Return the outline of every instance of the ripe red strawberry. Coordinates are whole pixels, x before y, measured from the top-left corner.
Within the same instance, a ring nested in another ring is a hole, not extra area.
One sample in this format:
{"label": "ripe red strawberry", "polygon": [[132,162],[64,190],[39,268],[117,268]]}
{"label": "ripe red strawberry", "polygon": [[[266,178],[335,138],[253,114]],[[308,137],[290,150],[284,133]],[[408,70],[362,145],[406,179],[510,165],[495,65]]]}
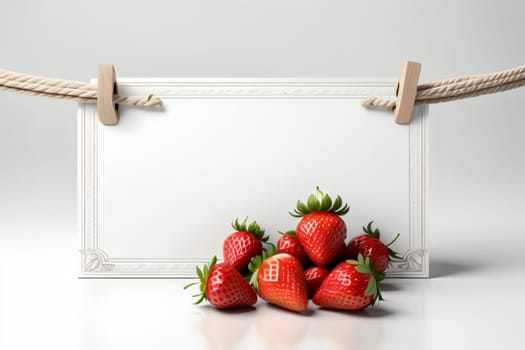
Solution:
{"label": "ripe red strawberry", "polygon": [[254,285],[259,295],[263,300],[289,310],[297,312],[302,312],[307,309],[308,303],[308,292],[303,268],[300,262],[290,254],[282,253],[268,257],[268,253],[264,251],[262,256],[260,255],[252,259],[249,267],[253,274],[251,280],[252,285]]}
{"label": "ripe red strawberry", "polygon": [[350,260],[340,263],[326,278],[312,299],[313,303],[319,306],[332,309],[353,310],[358,310],[363,309],[370,305],[374,305],[377,299],[382,300],[382,298],[379,287],[379,282],[385,277],[383,273],[376,272],[369,257],[364,258],[360,253],[357,260]]}
{"label": "ripe red strawberry", "polygon": [[244,269],[249,263],[251,258],[262,253],[262,242],[266,243],[269,237],[264,235],[264,231],[255,221],[248,225],[246,225],[247,217],[240,224],[237,218],[232,224],[232,226],[236,231],[227,236],[223,243],[223,249],[224,261],[225,263],[234,267],[238,270]]}
{"label": "ripe red strawberry", "polygon": [[318,266],[325,266],[331,263],[336,257],[341,248],[344,243],[346,236],[346,224],[340,217],[348,212],[349,208],[346,203],[343,207],[341,197],[337,196],[336,200],[333,203],[329,195],[325,194],[317,186],[317,196],[313,194],[309,196],[306,204],[300,201],[297,202],[297,207],[290,214],[295,217],[302,217],[296,228],[296,234],[310,259]]}
{"label": "ripe red strawberry", "polygon": [[312,298],[315,294],[321,285],[324,280],[331,272],[326,268],[317,266],[309,267],[305,272],[305,276],[309,297]]}
{"label": "ripe red strawberry", "polygon": [[[311,264],[311,262],[303,247],[299,241],[294,230],[291,230],[283,233],[279,232],[283,235],[279,239],[277,243],[277,253],[287,253],[295,257],[301,263],[303,267],[307,266]],[[345,252],[346,255],[346,249]]]}
{"label": "ripe red strawberry", "polygon": [[387,268],[390,260],[395,259],[402,259],[389,247],[398,239],[399,234],[389,243],[385,245],[380,239],[380,232],[377,228],[373,230],[372,229],[373,220],[365,228],[363,225],[363,230],[365,234],[354,237],[349,242],[347,248],[347,258],[355,260],[359,254],[360,254],[371,259],[377,272],[384,272]]}
{"label": "ripe red strawberry", "polygon": [[341,262],[347,260],[347,247],[346,243],[343,242],[343,243],[339,248],[335,258],[329,266],[330,270]]}
{"label": "ripe red strawberry", "polygon": [[202,270],[197,266],[197,272],[200,282],[191,283],[185,286],[184,289],[194,285],[200,284],[200,293],[193,296],[200,298],[193,304],[200,304],[204,299],[208,300],[210,304],[220,309],[225,309],[251,306],[257,302],[257,296],[252,287],[234,267],[223,263],[216,264],[217,259],[215,256],[209,265],[204,265]]}

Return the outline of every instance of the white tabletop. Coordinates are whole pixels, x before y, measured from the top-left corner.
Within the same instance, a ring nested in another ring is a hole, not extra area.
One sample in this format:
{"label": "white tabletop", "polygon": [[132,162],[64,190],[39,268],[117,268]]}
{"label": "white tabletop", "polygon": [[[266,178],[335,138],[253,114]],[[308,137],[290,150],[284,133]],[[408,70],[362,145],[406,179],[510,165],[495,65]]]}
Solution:
{"label": "white tabletop", "polygon": [[351,313],[322,310],[311,304],[307,315],[295,314],[270,306],[260,300],[254,309],[223,313],[207,305],[192,306],[191,292],[181,290],[188,280],[152,279],[91,280],[77,278],[79,269],[78,238],[71,232],[41,232],[31,230],[26,232],[2,232],[0,248],[0,349],[141,349],[370,349],[474,349],[517,348],[522,344],[525,326],[523,293],[525,264],[521,258],[522,243],[511,244],[495,236],[485,236],[483,245],[459,239],[461,244],[447,248],[436,240],[432,254],[432,278],[423,280],[387,279],[383,285],[385,301],[363,312]]}

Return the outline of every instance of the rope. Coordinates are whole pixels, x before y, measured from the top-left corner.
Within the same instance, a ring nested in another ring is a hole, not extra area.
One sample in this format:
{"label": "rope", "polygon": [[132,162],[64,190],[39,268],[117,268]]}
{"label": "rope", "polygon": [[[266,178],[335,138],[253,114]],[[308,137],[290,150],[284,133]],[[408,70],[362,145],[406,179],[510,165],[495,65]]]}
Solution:
{"label": "rope", "polygon": [[[415,104],[427,104],[444,102],[500,92],[520,87],[525,85],[525,65],[507,70],[489,74],[470,76],[465,76],[418,85]],[[74,100],[84,103],[96,103],[97,97],[97,88],[89,83],[33,76],[0,69],[0,90],[9,90],[29,95]],[[150,97],[146,98],[140,97],[114,95],[113,100],[115,104],[124,104],[147,107],[153,107],[162,106],[162,102],[159,98]],[[396,104],[395,99],[383,99],[375,97],[371,97],[363,101],[363,106],[390,109],[394,109]]]}
{"label": "rope", "polygon": [[[27,75],[6,70],[0,68],[0,90],[8,90],[34,96],[41,96],[62,99],[66,99],[78,101],[84,103],[96,103],[97,99],[97,87],[88,83]],[[140,97],[114,95],[113,100],[115,104],[123,104],[147,107],[157,107],[162,106],[162,102],[159,98],[151,97],[146,98]]]}
{"label": "rope", "polygon": [[[489,94],[495,93],[517,88],[525,85],[525,65],[507,70],[494,73],[472,76],[465,76],[418,85],[416,95],[415,104],[427,104],[445,102]],[[365,107],[372,107],[390,109],[394,109],[396,104],[396,99],[383,99],[375,97],[369,97],[361,103]]]}

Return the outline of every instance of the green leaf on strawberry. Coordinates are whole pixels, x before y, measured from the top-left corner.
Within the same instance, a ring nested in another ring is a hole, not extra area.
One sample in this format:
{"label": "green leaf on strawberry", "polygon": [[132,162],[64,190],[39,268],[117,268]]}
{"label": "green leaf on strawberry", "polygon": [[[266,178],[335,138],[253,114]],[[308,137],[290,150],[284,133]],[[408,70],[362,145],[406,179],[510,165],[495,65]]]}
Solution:
{"label": "green leaf on strawberry", "polygon": [[259,224],[255,221],[254,221],[248,225],[247,224],[247,217],[241,222],[240,223],[238,218],[237,217],[233,223],[232,224],[233,229],[239,232],[246,232],[250,233],[256,237],[259,240],[264,243],[268,242],[269,236],[264,236],[265,230],[261,228]]}
{"label": "green leaf on strawberry", "polygon": [[350,207],[345,202],[344,206],[342,199],[338,194],[334,202],[329,195],[325,193],[317,186],[316,189],[316,193],[310,195],[307,199],[306,204],[299,200],[297,201],[296,208],[289,212],[290,215],[294,217],[302,217],[308,214],[308,213],[321,211],[322,212],[329,212],[334,213],[340,216],[344,215],[349,212]]}
{"label": "green leaf on strawberry", "polygon": [[248,270],[250,271],[251,275],[249,279],[249,283],[257,290],[258,286],[257,276],[258,270],[261,265],[263,261],[273,256],[277,253],[277,248],[273,243],[269,243],[271,246],[271,250],[263,249],[262,254],[253,257],[248,265]]}
{"label": "green leaf on strawberry", "polygon": [[329,210],[332,206],[332,201],[330,197],[331,196],[325,195],[321,198],[321,204],[320,209],[321,211],[325,211]]}
{"label": "green leaf on strawberry", "polygon": [[344,204],[339,194],[333,202],[331,197],[325,193],[317,185],[316,192],[310,195],[305,203],[299,200],[297,203],[296,208],[289,212],[294,217],[301,218],[296,227],[296,234],[308,257],[318,266],[327,266],[333,262],[337,257],[345,243],[347,229],[344,221],[340,216],[345,215],[349,210],[348,204]]}
{"label": "green leaf on strawberry", "polygon": [[[383,244],[387,250],[388,254],[390,260],[400,260],[403,258],[402,257],[398,255],[398,253],[391,249],[390,246],[400,237],[400,233],[397,233],[393,240],[387,244]],[[372,227],[373,221],[370,221],[366,227],[364,225],[362,228],[365,233],[366,234],[378,240],[380,240],[381,233],[379,229],[378,228],[372,229]]]}
{"label": "green leaf on strawberry", "polygon": [[200,282],[195,282],[185,285],[184,290],[194,285],[199,285],[200,293],[192,296],[200,298],[193,304],[199,304],[206,299],[206,289],[208,278],[209,272],[217,262],[217,258],[218,257],[214,256],[209,264],[204,265],[202,270],[196,265],[196,272]]}
{"label": "green leaf on strawberry", "polygon": [[217,263],[217,258],[214,256],[209,264],[205,264],[202,269],[197,266],[196,271],[199,278],[199,282],[190,283],[183,288],[185,289],[198,284],[200,293],[193,295],[198,300],[193,304],[199,304],[205,300],[215,307],[221,309],[229,309],[250,306],[257,302],[257,295],[251,286],[233,266],[223,263]]}
{"label": "green leaf on strawberry", "polygon": [[223,252],[224,262],[234,267],[242,273],[246,270],[251,258],[262,253],[264,243],[268,244],[269,237],[264,235],[264,231],[255,220],[247,225],[247,217],[242,221],[236,219],[231,223],[235,231],[226,237],[223,242]]}
{"label": "green leaf on strawberry", "polygon": [[308,291],[304,271],[300,262],[293,256],[287,253],[280,253],[273,255],[275,252],[275,247],[270,251],[263,252],[263,254],[252,259],[250,267],[253,272],[252,285],[256,286],[258,295],[267,302],[294,312],[302,312],[306,310],[308,305]]}
{"label": "green leaf on strawberry", "polygon": [[372,305],[374,305],[377,300],[383,300],[380,290],[379,286],[379,282],[385,278],[385,274],[383,273],[376,272],[373,262],[371,261],[369,257],[364,258],[362,254],[359,254],[357,260],[347,260],[347,262],[351,264],[356,266],[355,268],[357,272],[368,275],[370,276],[369,281],[367,287],[365,291],[365,296],[372,296],[373,298]]}

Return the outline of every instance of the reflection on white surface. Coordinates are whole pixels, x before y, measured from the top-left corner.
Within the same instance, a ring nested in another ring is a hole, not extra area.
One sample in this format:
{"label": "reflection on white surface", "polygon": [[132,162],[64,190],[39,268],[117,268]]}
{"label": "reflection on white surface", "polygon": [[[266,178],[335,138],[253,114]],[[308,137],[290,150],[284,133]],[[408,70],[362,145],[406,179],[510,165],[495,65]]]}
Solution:
{"label": "reflection on white surface", "polygon": [[200,335],[203,338],[208,349],[224,350],[236,348],[240,342],[249,332],[254,319],[252,314],[257,310],[253,307],[251,307],[235,310],[218,310],[209,305],[204,305],[197,308],[198,310],[195,314],[193,326],[195,333]]}
{"label": "reflection on white surface", "polygon": [[435,257],[431,270],[434,278],[426,280],[390,279],[383,284],[385,300],[376,307],[357,313],[322,310],[311,304],[307,315],[297,314],[271,306],[260,300],[255,308],[229,312],[219,311],[207,305],[193,306],[190,291],[181,289],[188,280],[132,279],[110,280],[77,280],[76,239],[48,235],[44,238],[11,237],[0,244],[0,349],[106,349],[142,350],[147,349],[361,349],[371,350],[392,349],[497,349],[504,343],[507,348],[521,348],[524,327],[525,304],[521,296],[525,283],[520,279],[525,263],[521,257],[522,244],[506,247],[505,255],[495,259],[477,254],[460,253],[460,248],[448,247],[447,256]]}
{"label": "reflection on white surface", "polygon": [[311,319],[312,314],[311,309],[303,314],[299,314],[270,305],[262,301],[258,306],[259,313],[256,318],[255,322],[257,335],[260,343],[269,349],[296,349],[302,343],[311,331]]}
{"label": "reflection on white surface", "polygon": [[394,316],[392,312],[385,308],[377,308],[355,313],[317,309],[312,303],[306,314],[297,314],[265,303],[261,301],[253,308],[225,312],[217,310],[209,306],[198,307],[199,311],[196,315],[197,321],[194,325],[197,332],[203,338],[208,349],[240,349],[248,347],[266,349],[319,349],[319,347],[333,349],[380,349],[383,336],[383,324],[375,320],[379,318]]}

